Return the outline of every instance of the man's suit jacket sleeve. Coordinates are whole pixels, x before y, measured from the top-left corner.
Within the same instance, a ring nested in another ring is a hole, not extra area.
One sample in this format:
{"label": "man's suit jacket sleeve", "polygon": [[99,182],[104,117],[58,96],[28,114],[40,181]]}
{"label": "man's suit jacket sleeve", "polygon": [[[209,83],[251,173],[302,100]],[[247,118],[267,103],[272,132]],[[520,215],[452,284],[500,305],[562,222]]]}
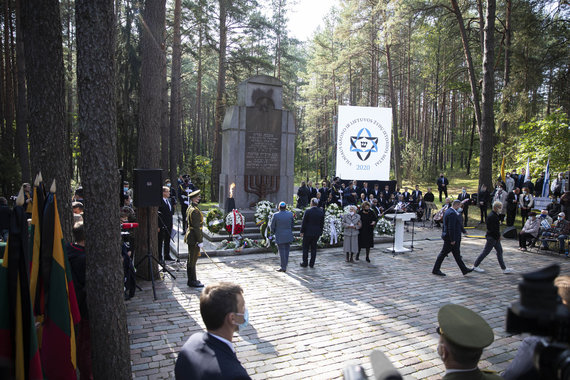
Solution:
{"label": "man's suit jacket sleeve", "polygon": [[308,217],[309,209],[304,213],[301,227],[300,232],[301,233],[305,233],[306,227],[306,222]]}
{"label": "man's suit jacket sleeve", "polygon": [[319,235],[322,235],[323,230],[324,226],[324,220],[325,216],[324,211],[323,211],[319,209],[320,217],[320,231]]}

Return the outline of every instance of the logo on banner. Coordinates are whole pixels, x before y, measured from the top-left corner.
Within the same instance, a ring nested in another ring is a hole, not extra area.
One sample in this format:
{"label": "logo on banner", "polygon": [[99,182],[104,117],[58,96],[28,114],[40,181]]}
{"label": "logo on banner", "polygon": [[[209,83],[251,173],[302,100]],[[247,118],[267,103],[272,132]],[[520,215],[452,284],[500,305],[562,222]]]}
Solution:
{"label": "logo on banner", "polygon": [[[373,137],[370,132],[367,128],[363,128],[358,131],[357,136],[350,136],[350,152],[356,152],[358,157],[361,161],[365,161],[372,155],[370,154],[378,152],[378,137]],[[364,132],[366,135],[363,136]]]}

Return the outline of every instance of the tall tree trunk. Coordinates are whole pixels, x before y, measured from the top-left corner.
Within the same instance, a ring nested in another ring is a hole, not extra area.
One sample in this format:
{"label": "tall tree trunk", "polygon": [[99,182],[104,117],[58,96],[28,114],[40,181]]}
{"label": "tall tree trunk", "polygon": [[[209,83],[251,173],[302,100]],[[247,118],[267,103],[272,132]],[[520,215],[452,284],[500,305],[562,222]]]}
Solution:
{"label": "tall tree trunk", "polygon": [[[140,102],[137,162],[138,168],[146,169],[159,168],[160,162],[160,141],[159,137],[162,117],[162,72],[163,47],[160,42],[163,35],[165,12],[165,0],[146,0],[143,15],[143,30],[141,34],[141,89]],[[150,252],[153,256],[158,257],[157,244],[157,207],[138,208],[138,217],[141,227],[137,236],[137,254],[140,258]],[[147,261],[137,268],[137,274],[150,281],[150,275]],[[156,264],[153,260],[152,269],[155,277],[158,278],[158,269]]]}
{"label": "tall tree trunk", "polygon": [[23,36],[20,5],[20,0],[16,0],[16,46],[17,54],[16,58],[17,70],[17,92],[16,115],[16,147],[22,173],[22,181],[31,183],[31,176],[29,155],[28,148],[27,113],[25,67],[25,60]]}
{"label": "tall tree trunk", "polygon": [[390,53],[390,45],[386,43],[386,54],[388,73],[388,77],[390,97],[393,118],[392,122],[393,138],[394,160],[395,164],[394,169],[398,185],[402,185],[401,166],[401,152],[399,140],[397,99],[396,98],[395,91],[393,83],[392,68]]}
{"label": "tall tree trunk", "polygon": [[175,0],[174,13],[173,49],[172,58],[171,81],[170,127],[170,170],[169,174],[171,181],[175,182],[178,165],[178,155],[180,136],[180,97],[181,75],[181,41],[180,28],[181,6],[181,0]]}
{"label": "tall tree trunk", "polygon": [[219,0],[219,53],[218,72],[217,93],[215,114],[214,137],[213,160],[211,179],[212,200],[219,200],[219,177],[221,173],[221,159],[222,141],[221,128],[225,114],[225,103],[224,96],[226,88],[226,67],[227,32],[228,32],[226,23],[227,19],[228,0]]}
{"label": "tall tree trunk", "polygon": [[[41,171],[44,179],[49,186],[54,178],[57,182],[58,196],[62,201],[58,203],[58,210],[60,214],[64,238],[69,241],[71,237],[71,208],[68,200],[70,199],[69,148],[65,132],[65,85],[63,59],[62,37],[59,1],[55,0],[30,0],[22,2],[22,21],[26,67],[27,88],[29,119],[30,150],[33,173]],[[89,210],[88,204],[85,211]]]}
{"label": "tall tree trunk", "polygon": [[494,144],[494,99],[495,92],[494,87],[494,32],[496,5],[496,0],[488,0],[485,18],[485,32],[483,62],[482,113],[482,121],[480,137],[480,155],[479,178],[479,188],[483,183],[490,189],[492,185],[492,168]]}
{"label": "tall tree trunk", "polygon": [[500,131],[502,143],[506,142],[508,130],[508,125],[507,118],[510,108],[510,93],[509,95],[510,74],[511,41],[511,14],[512,0],[506,0],[505,27],[504,66],[504,79],[502,95],[501,114],[502,119]]}
{"label": "tall tree trunk", "polygon": [[475,72],[471,52],[469,46],[469,42],[462,15],[457,3],[457,0],[450,0],[456,17],[458,22],[465,58],[468,68],[469,83],[471,88],[472,100],[475,111],[475,115],[479,132],[481,133],[481,109]]}
{"label": "tall tree trunk", "polygon": [[161,33],[158,42],[161,48],[161,93],[160,97],[161,99],[161,120],[160,124],[161,136],[161,158],[160,166],[163,170],[163,179],[169,172],[169,159],[170,137],[169,126],[168,103],[168,98],[167,71],[165,42],[166,36],[166,25],[165,12],[161,17]]}
{"label": "tall tree trunk", "polygon": [[114,71],[114,35],[115,29],[113,0],[76,0],[77,56],[77,68],[80,135],[82,158],[83,185],[87,201],[85,217],[86,245],[86,284],[92,352],[92,363],[94,378],[103,379],[131,379],[130,351],[125,306],[123,298],[123,270],[117,250],[120,245],[120,235],[118,225],[119,216],[117,207],[119,182],[116,152],[117,146],[116,135]]}
{"label": "tall tree trunk", "polygon": [[3,138],[2,146],[9,149],[10,155],[13,150],[14,142],[14,130],[13,126],[14,118],[14,107],[13,74],[12,63],[13,61],[11,51],[10,36],[11,18],[10,1],[4,1],[4,58],[5,65],[3,81],[5,82],[4,111],[6,134]]}
{"label": "tall tree trunk", "polygon": [[204,25],[200,24],[199,36],[198,57],[196,94],[195,120],[193,124],[191,165],[192,174],[194,174],[196,167],[196,157],[199,153],[198,151],[200,131],[201,126],[202,122],[202,105],[201,101],[202,91],[202,78],[203,74],[202,63],[202,56],[203,50],[202,46],[203,36],[203,31]]}

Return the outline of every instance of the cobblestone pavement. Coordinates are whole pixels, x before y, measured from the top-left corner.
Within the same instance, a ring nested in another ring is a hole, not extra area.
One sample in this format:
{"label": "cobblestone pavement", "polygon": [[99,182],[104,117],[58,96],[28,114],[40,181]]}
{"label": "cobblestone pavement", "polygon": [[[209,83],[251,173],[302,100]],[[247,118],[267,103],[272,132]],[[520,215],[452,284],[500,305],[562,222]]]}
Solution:
{"label": "cobblestone pavement", "polygon": [[[445,303],[456,303],[466,306],[481,314],[494,330],[495,342],[484,351],[480,367],[500,371],[506,367],[515,354],[522,337],[505,333],[505,319],[507,307],[518,298],[519,274],[504,275],[500,269],[493,251],[480,266],[487,272],[462,275],[451,256],[445,260],[442,269],[447,277],[438,277],[431,274],[433,264],[442,244],[438,229],[416,228],[415,251],[395,256],[384,250],[392,244],[377,245],[371,252],[371,263],[362,260],[353,264],[346,263],[341,249],[319,249],[315,269],[299,267],[301,251],[292,251],[287,273],[277,273],[278,256],[273,254],[256,254],[214,258],[215,264],[203,256],[197,263],[198,278],[205,284],[221,281],[231,281],[241,285],[250,315],[250,325],[233,338],[238,357],[253,379],[342,379],[342,370],[347,363],[361,364],[370,377],[372,372],[368,357],[373,348],[382,350],[407,379],[440,379],[445,370],[436,352],[437,338],[437,311]],[[167,276],[156,284],[158,301],[153,301],[151,282],[139,282],[143,289],[127,304],[133,376],[139,379],[174,378],[174,366],[178,351],[191,334],[204,329],[199,310],[199,291],[187,287],[184,264],[173,263],[176,281]],[[563,273],[570,273],[570,260],[553,253],[520,253],[515,240],[503,240],[505,262],[519,273],[534,270],[555,263],[561,264]],[[462,256],[469,267],[483,248],[485,239],[463,238]],[[471,230],[472,235],[483,235],[483,231]]]}

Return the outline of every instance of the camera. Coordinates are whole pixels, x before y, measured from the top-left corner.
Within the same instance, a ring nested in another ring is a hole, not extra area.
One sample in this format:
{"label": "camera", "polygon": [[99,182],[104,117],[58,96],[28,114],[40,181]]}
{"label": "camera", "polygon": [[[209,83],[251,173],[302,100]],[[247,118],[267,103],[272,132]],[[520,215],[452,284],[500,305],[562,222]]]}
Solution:
{"label": "camera", "polygon": [[533,363],[538,372],[541,379],[551,379],[570,380],[570,311],[561,301],[553,280],[560,274],[560,266],[552,265],[543,269],[521,275],[524,279],[519,283],[520,301],[514,303],[508,308],[506,324],[506,331],[513,334],[526,333],[544,337],[535,347]]}

